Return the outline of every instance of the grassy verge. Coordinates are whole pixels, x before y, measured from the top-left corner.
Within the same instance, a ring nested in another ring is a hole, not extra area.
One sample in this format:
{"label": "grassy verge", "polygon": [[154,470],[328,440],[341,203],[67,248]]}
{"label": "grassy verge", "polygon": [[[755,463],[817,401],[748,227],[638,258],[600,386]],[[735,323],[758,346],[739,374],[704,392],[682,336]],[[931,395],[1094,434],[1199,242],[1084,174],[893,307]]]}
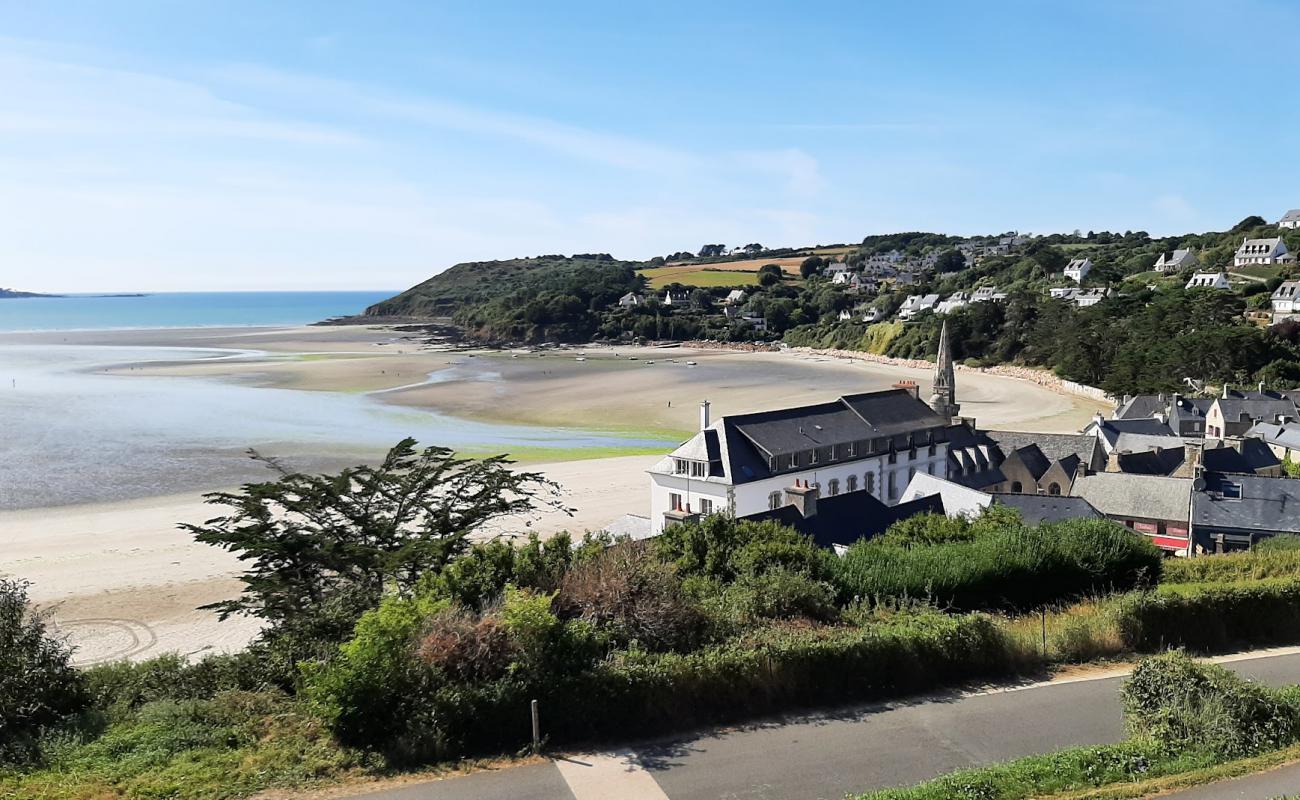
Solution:
{"label": "grassy verge", "polygon": [[1225,763],[1209,752],[1173,753],[1151,742],[1127,742],[1115,745],[1078,748],[1015,760],[1003,764],[957,772],[914,787],[885,790],[856,796],[855,800],[1054,800],[1130,800],[1256,773],[1300,759],[1300,745]]}

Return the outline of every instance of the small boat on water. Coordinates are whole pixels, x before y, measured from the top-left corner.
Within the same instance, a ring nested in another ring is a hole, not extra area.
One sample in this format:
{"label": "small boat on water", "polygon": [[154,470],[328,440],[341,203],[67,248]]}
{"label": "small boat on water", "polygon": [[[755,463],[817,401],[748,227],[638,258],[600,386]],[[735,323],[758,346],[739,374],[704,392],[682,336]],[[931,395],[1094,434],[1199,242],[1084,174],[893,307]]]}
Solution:
{"label": "small boat on water", "polygon": [[689,361],[685,363],[687,364],[685,365],[692,367],[697,365],[697,362],[693,361]]}
{"label": "small boat on water", "polygon": [[639,357],[635,356],[630,356],[629,359],[631,361],[637,361]]}
{"label": "small boat on water", "polygon": [[579,362],[582,362],[587,361],[585,357],[580,356],[575,359],[575,360]]}
{"label": "small boat on water", "polygon": [[654,365],[656,362],[654,360],[650,360],[644,363],[647,365]]}

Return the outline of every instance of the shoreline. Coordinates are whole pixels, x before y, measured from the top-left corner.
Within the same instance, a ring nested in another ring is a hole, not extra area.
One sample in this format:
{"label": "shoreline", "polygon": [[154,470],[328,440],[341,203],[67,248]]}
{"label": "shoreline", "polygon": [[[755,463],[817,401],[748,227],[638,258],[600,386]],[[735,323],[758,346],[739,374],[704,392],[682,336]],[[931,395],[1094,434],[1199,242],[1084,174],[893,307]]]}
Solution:
{"label": "shoreline", "polygon": [[[675,445],[697,429],[699,403],[708,398],[719,416],[818,402],[846,394],[885,388],[905,379],[928,385],[933,364],[881,363],[867,354],[796,349],[740,352],[685,343],[664,348],[598,345],[548,348],[452,350],[428,346],[421,335],[381,326],[226,327],[0,334],[0,345],[209,349],[231,352],[231,357],[155,362],[120,362],[90,371],[129,388],[174,377],[242,387],[241,391],[298,390],[320,400],[357,393],[396,413],[431,411],[469,422],[536,426],[542,429],[597,429],[630,436],[652,432]],[[0,554],[0,571],[33,580],[33,599],[79,644],[79,663],[123,655],[140,659],[172,649],[190,655],[238,648],[256,633],[257,627],[235,619],[218,625],[214,614],[194,609],[238,592],[239,561],[229,553],[195,543],[175,524],[202,521],[220,511],[201,502],[201,493],[232,487],[216,477],[199,490],[0,512],[7,547]],[[645,514],[648,503],[647,470],[673,445],[607,450],[599,446],[553,447],[489,442],[470,449],[519,455],[519,469],[541,472],[564,487],[573,518],[553,511],[529,520],[499,521],[484,536],[595,530],[625,514]],[[961,369],[957,393],[965,411],[983,426],[1057,432],[1079,430],[1102,404],[1024,380]],[[320,444],[350,464],[362,459],[356,449]]]}

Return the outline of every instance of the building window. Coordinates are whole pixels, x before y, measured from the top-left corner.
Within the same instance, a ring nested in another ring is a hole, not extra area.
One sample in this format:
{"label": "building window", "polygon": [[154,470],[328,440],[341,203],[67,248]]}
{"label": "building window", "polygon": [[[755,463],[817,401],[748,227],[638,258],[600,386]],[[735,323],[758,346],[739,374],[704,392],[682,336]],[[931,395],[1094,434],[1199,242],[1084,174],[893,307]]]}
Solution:
{"label": "building window", "polygon": [[816,464],[819,460],[818,456],[818,452],[815,447],[810,453],[810,464]]}
{"label": "building window", "polygon": [[1023,493],[1023,487],[1022,483],[1018,481],[1011,482],[1010,493]]}
{"label": "building window", "polygon": [[670,493],[670,510],[675,511],[680,511],[683,509],[682,500],[682,495],[677,493]]}
{"label": "building window", "polygon": [[674,470],[674,474],[684,474],[688,471],[687,461],[684,459],[675,459]]}
{"label": "building window", "polygon": [[909,448],[908,455],[908,460],[915,460],[917,456],[917,450],[914,445]]}
{"label": "building window", "polygon": [[792,468],[798,467],[798,453],[792,453],[790,457],[790,464]]}
{"label": "building window", "polygon": [[896,451],[891,449],[888,455],[887,461],[890,465],[896,463],[897,457]]}
{"label": "building window", "polygon": [[690,464],[690,473],[692,477],[705,477],[707,474],[706,466],[704,462],[692,461]]}
{"label": "building window", "polygon": [[1223,499],[1240,499],[1242,496],[1241,485],[1224,480],[1221,487]]}
{"label": "building window", "polygon": [[937,448],[935,444],[931,443],[928,447],[928,455],[932,457],[936,455]]}
{"label": "building window", "polygon": [[849,442],[846,446],[847,457],[851,458],[856,456],[856,442]]}
{"label": "building window", "polygon": [[846,479],[846,492],[853,492],[857,490],[857,475],[849,475]]}
{"label": "building window", "polygon": [[700,499],[699,504],[701,514],[706,516],[712,514],[714,510],[713,501],[709,499]]}
{"label": "building window", "polygon": [[874,477],[874,473],[869,472],[864,475],[865,486],[865,490],[870,494],[874,495],[876,491]]}
{"label": "building window", "polygon": [[927,466],[927,471],[929,475],[935,475],[935,466],[934,462],[930,462]]}
{"label": "building window", "polygon": [[782,493],[778,491],[769,494],[768,501],[768,506],[769,510],[775,510],[781,507],[782,501]]}
{"label": "building window", "polygon": [[892,500],[897,498],[896,473],[891,471],[888,475],[888,497]]}
{"label": "building window", "polygon": [[1053,482],[1048,486],[1048,494],[1052,496],[1059,496],[1061,493],[1061,488],[1059,483]]}
{"label": "building window", "polygon": [[829,496],[835,496],[839,494],[839,479],[832,479],[828,481],[828,492]]}

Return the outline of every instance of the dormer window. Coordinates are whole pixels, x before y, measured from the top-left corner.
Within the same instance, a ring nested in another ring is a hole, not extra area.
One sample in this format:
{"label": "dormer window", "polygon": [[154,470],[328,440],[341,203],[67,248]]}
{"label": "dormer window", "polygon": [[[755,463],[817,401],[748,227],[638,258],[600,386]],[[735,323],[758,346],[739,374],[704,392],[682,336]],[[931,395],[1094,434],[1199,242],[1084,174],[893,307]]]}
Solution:
{"label": "dormer window", "polygon": [[1242,495],[1242,489],[1240,484],[1224,481],[1221,487],[1222,495],[1224,499],[1241,499]]}

